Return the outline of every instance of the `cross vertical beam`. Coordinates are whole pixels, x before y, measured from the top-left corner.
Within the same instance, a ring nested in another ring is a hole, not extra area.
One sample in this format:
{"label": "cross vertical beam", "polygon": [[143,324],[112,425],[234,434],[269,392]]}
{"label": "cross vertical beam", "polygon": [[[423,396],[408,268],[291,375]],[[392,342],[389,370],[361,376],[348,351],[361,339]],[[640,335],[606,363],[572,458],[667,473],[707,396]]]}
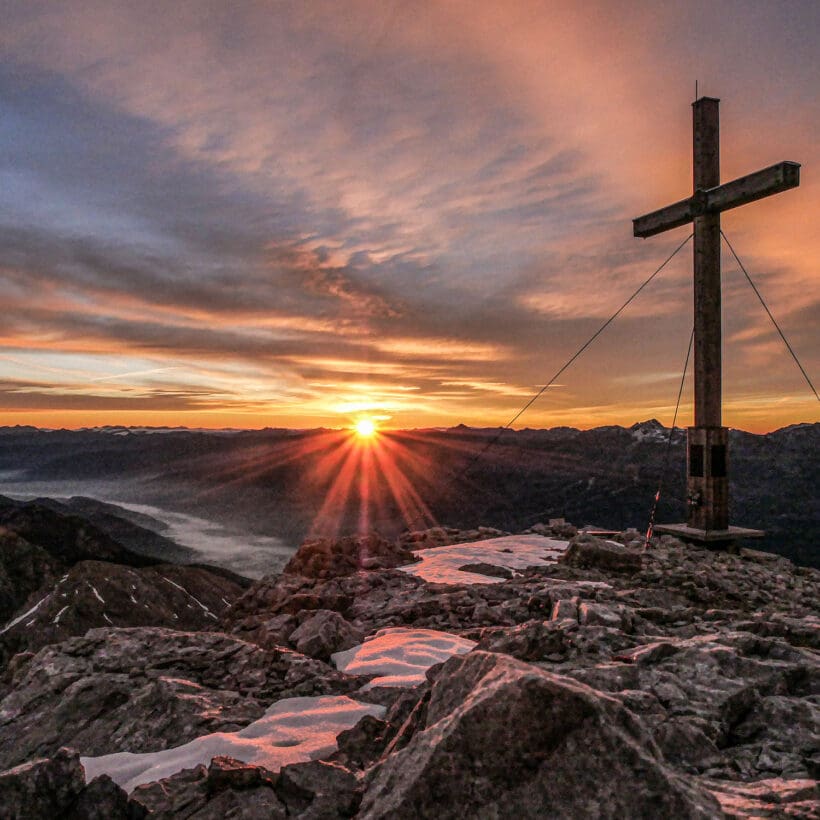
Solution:
{"label": "cross vertical beam", "polygon": [[[695,426],[721,427],[722,372],[721,367],[721,279],[720,256],[720,213],[708,213],[694,217],[694,314]],[[720,186],[719,137],[719,99],[704,97],[693,103],[693,194]]]}
{"label": "cross vertical beam", "polygon": [[[728,528],[728,430],[722,427],[722,339],[720,233],[720,212],[706,212],[693,218],[694,232],[694,367],[695,391],[694,426],[688,429],[687,483],[689,504],[687,526],[704,532]],[[719,132],[719,99],[704,97],[693,103],[693,198],[720,185]]]}

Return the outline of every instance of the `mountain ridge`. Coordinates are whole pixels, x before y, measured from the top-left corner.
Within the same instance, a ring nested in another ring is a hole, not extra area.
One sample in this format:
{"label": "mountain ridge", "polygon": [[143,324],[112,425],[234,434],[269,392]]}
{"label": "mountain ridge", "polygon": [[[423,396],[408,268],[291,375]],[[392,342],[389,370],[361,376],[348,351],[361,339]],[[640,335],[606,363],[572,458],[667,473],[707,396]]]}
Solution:
{"label": "mountain ridge", "polygon": [[[47,644],[0,661],[0,768],[0,801],[9,819],[55,816],[138,820],[145,817],[362,818],[497,816],[574,818],[578,816],[755,820],[768,817],[813,818],[820,798],[818,746],[820,673],[819,572],[760,551],[712,552],[663,536],[644,551],[642,534],[629,530],[606,542],[555,522],[515,537],[488,529],[465,532],[441,527],[409,533],[395,543],[375,536],[306,542],[283,572],[249,584],[224,607],[183,628],[130,622],[127,607],[120,621],[73,635],[45,635]],[[352,715],[334,726],[332,743],[311,741],[311,719]],[[423,638],[446,652],[396,654],[403,641]],[[138,594],[175,588],[155,572]],[[462,576],[445,583],[437,568],[444,556]],[[99,562],[94,579],[114,578],[117,564]],[[376,645],[387,645],[400,662],[376,655]],[[74,567],[81,585],[89,579],[81,562]],[[401,669],[393,684],[377,683]],[[407,677],[413,663],[421,674]]]}
{"label": "mountain ridge", "polygon": [[[359,531],[365,502],[367,528],[395,538],[405,529],[438,523],[466,529],[479,524],[515,532],[539,520],[562,516],[575,521],[595,521],[607,529],[646,528],[651,504],[662,478],[664,484],[656,521],[685,521],[684,434],[676,431],[668,448],[668,431],[651,420],[628,428],[607,426],[584,431],[568,428],[510,431],[456,427],[441,431],[380,433],[383,449],[393,461],[392,471],[404,488],[391,486],[384,473],[375,472],[369,484],[369,498],[363,502],[361,482],[354,477],[331,507],[325,503],[330,493],[340,491],[337,472],[322,465],[351,444],[351,433],[344,431],[252,431],[222,436],[184,432],[120,437],[91,432],[24,433],[0,436],[0,493],[32,484],[37,495],[64,492],[146,504],[212,519],[263,535],[282,538],[295,549],[308,535],[335,536]],[[731,520],[740,525],[767,531],[763,546],[806,564],[820,565],[820,501],[813,489],[820,481],[820,423],[805,423],[762,435],[731,431]]]}

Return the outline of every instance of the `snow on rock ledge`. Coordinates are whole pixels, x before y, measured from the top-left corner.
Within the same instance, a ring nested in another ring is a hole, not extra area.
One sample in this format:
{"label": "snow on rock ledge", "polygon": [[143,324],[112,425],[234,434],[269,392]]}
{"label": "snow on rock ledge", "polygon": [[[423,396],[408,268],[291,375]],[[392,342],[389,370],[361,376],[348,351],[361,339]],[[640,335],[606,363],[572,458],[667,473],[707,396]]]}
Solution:
{"label": "snow on rock ledge", "polygon": [[352,727],[366,715],[382,718],[386,707],[356,701],[346,696],[324,696],[291,698],[280,700],[267,709],[263,717],[235,733],[219,732],[199,737],[184,745],[155,752],[139,753],[121,752],[95,757],[81,757],[87,783],[104,773],[129,792],[139,785],[156,781],[200,764],[207,765],[214,757],[229,756],[255,766],[261,766],[271,771],[277,771],[285,765],[319,759],[333,753],[337,747],[336,739],[339,733]]}
{"label": "snow on rock ledge", "polygon": [[360,645],[334,654],[331,659],[339,671],[352,675],[378,675],[365,688],[376,686],[411,687],[423,682],[427,670],[434,665],[445,661],[454,655],[465,654],[476,646],[475,642],[440,631],[425,629],[410,629],[397,627],[383,629]]}
{"label": "snow on rock ledge", "polygon": [[401,566],[401,570],[431,583],[454,584],[477,584],[500,583],[505,579],[461,570],[464,566],[482,563],[514,570],[520,570],[535,566],[545,566],[556,561],[567,549],[569,541],[550,538],[539,535],[515,535],[467,543],[463,543],[422,550],[414,553],[421,563]]}

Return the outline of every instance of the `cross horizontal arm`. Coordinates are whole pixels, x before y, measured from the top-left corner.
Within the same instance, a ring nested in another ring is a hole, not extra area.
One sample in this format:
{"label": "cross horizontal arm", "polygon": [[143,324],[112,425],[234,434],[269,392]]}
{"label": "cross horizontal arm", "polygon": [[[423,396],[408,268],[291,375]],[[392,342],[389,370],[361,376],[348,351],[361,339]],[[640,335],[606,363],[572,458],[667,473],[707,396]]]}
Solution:
{"label": "cross horizontal arm", "polygon": [[785,161],[706,191],[706,210],[711,213],[723,211],[799,186],[800,163]]}
{"label": "cross horizontal arm", "polygon": [[697,214],[693,196],[640,217],[633,219],[633,236],[645,238],[683,225],[692,222]]}
{"label": "cross horizontal arm", "polygon": [[645,238],[684,225],[707,213],[718,213],[798,186],[800,163],[785,161],[705,191],[697,191],[693,196],[633,220],[633,236]]}

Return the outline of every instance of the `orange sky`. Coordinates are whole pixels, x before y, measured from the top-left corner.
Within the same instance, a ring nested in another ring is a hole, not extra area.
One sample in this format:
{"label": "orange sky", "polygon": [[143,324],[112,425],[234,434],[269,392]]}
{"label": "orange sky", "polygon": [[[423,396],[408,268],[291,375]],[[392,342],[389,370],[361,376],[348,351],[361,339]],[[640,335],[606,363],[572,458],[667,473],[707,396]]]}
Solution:
{"label": "orange sky", "polygon": [[[0,41],[0,288],[5,310],[0,333],[0,423],[74,427],[107,424],[212,427],[344,427],[366,414],[391,427],[504,424],[687,235],[686,227],[645,241],[631,238],[631,218],[686,196],[691,190],[691,108],[696,78],[702,93],[721,98],[722,174],[724,181],[785,159],[803,163],[801,187],[723,215],[723,226],[815,383],[820,382],[820,230],[820,141],[820,6],[813,2],[448,2],[138,3],[79,0],[69,5],[28,0],[5,4]],[[516,426],[628,424],[651,417],[670,424],[691,323],[691,249],[687,247],[583,357],[517,422]],[[725,424],[759,432],[820,417],[815,399],[732,260],[724,255]],[[691,424],[691,381],[678,424]]]}

